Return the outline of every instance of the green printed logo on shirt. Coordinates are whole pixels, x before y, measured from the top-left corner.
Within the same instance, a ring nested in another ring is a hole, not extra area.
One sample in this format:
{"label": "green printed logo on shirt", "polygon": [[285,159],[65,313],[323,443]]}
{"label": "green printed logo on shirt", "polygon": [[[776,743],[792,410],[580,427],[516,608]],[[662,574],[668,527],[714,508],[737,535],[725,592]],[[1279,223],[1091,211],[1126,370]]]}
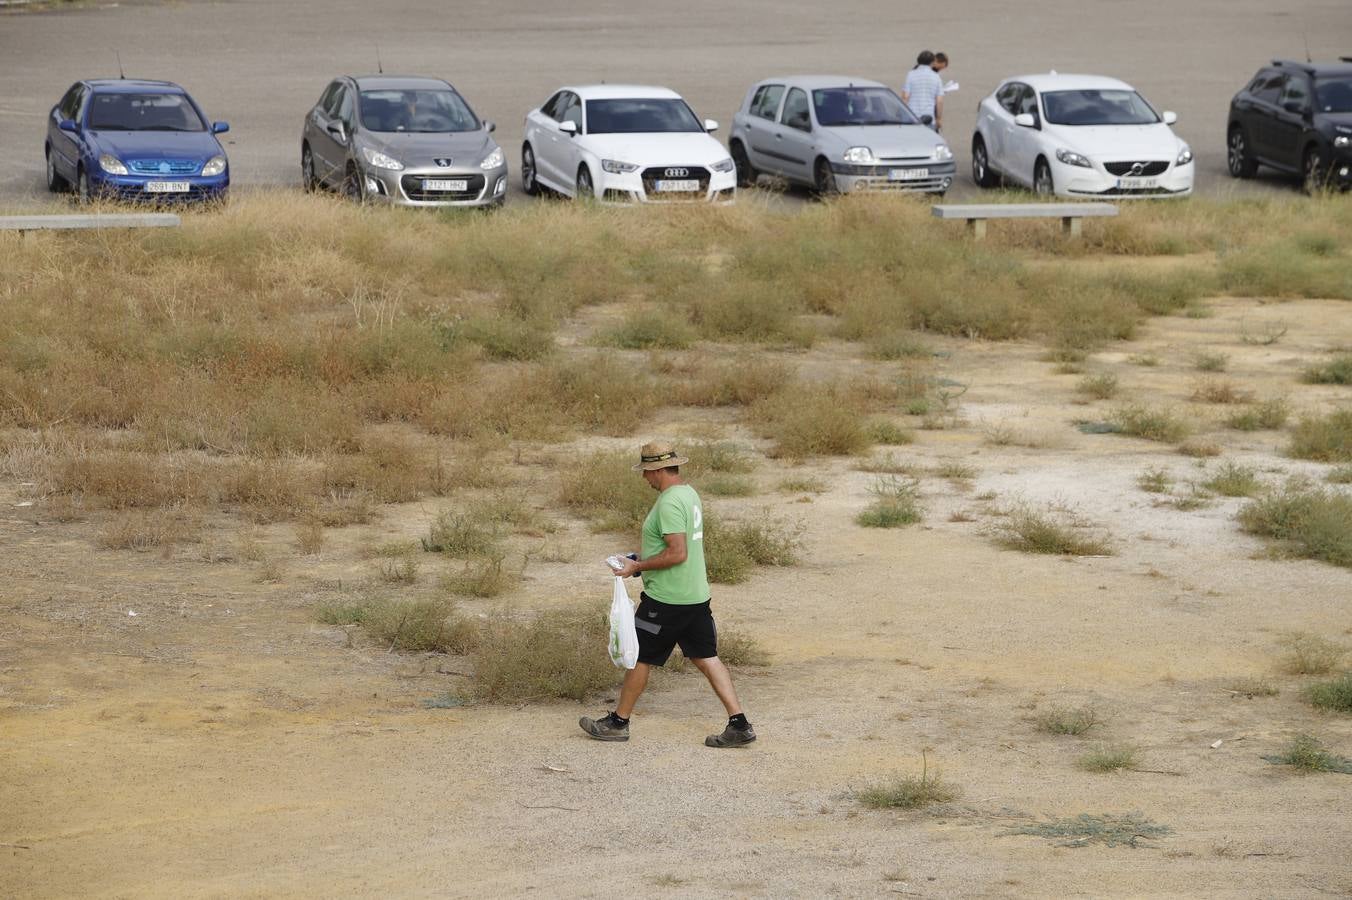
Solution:
{"label": "green printed logo on shirt", "polygon": [[663,603],[678,605],[700,604],[710,599],[710,590],[706,572],[703,541],[703,516],[700,498],[690,485],[678,484],[663,491],[645,519],[642,530],[641,557],[645,559],[658,555],[667,547],[663,535],[680,533],[686,536],[687,556],[686,561],[667,569],[642,572],[644,590],[650,597]]}

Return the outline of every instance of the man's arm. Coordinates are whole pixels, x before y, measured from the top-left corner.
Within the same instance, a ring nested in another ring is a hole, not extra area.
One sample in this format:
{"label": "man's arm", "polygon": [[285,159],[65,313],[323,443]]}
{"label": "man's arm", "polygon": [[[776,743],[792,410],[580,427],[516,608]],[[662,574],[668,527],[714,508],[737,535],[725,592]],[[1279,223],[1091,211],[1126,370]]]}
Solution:
{"label": "man's arm", "polygon": [[688,555],[685,532],[664,535],[665,548],[655,556],[640,560],[627,560],[623,569],[619,570],[616,574],[622,577],[629,577],[645,571],[668,569],[686,561]]}
{"label": "man's arm", "polygon": [[936,97],[935,104],[935,124],[937,130],[942,127],[943,102],[943,95],[942,92]]}

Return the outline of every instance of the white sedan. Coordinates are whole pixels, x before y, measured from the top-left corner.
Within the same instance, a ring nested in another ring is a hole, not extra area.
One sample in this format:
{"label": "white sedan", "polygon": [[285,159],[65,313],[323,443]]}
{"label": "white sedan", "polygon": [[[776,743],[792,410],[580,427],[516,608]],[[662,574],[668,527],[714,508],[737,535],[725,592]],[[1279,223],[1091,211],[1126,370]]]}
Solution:
{"label": "white sedan", "polygon": [[593,197],[608,202],[733,201],[736,188],[735,166],[726,149],[709,134],[719,126],[714,120],[700,121],[679,94],[661,87],[598,85],[562,88],[526,117],[522,153],[522,187],[532,196],[544,188],[571,197]]}
{"label": "white sedan", "polygon": [[1178,117],[1172,112],[1159,113],[1127,83],[1104,77],[1054,73],[1005,79],[995,91],[980,103],[972,148],[972,177],[981,187],[995,187],[1003,179],[1032,188],[1040,194],[1074,197],[1145,197],[1186,196],[1192,192],[1195,168],[1191,149],[1170,129]]}

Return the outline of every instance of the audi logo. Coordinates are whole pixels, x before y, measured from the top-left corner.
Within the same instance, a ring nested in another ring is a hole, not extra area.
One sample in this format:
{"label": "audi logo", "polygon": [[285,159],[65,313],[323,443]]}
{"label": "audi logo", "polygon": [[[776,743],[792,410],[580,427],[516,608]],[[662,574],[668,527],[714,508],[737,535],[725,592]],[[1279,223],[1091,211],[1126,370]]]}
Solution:
{"label": "audi logo", "polygon": [[664,171],[664,177],[671,178],[683,178],[689,176],[689,170],[686,168],[675,167],[673,168],[666,168]]}

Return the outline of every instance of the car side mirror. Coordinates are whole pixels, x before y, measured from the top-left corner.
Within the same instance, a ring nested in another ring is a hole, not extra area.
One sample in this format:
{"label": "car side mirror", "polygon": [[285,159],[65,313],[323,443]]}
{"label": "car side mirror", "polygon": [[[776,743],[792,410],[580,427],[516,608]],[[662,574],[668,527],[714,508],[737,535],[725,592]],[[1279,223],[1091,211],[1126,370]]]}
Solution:
{"label": "car side mirror", "polygon": [[925,114],[920,117],[920,123],[926,126],[930,126],[934,121],[932,116],[928,114]]}
{"label": "car side mirror", "polygon": [[1299,101],[1288,101],[1283,104],[1284,109],[1289,112],[1299,114],[1304,112],[1305,110],[1304,104]]}
{"label": "car side mirror", "polygon": [[491,133],[496,130],[496,124],[491,121],[484,121],[484,127],[485,131]]}
{"label": "car side mirror", "polygon": [[796,129],[806,131],[810,131],[810,121],[807,115],[796,115],[788,120],[787,124]]}
{"label": "car side mirror", "polygon": [[1164,124],[1171,126],[1175,124],[1178,120],[1178,115],[1174,111],[1163,111],[1162,119]]}
{"label": "car side mirror", "polygon": [[347,140],[346,130],[341,122],[331,122],[327,127],[328,133],[341,144],[345,144]]}
{"label": "car side mirror", "polygon": [[224,121],[217,121],[212,124],[212,134],[219,134],[228,132],[230,129],[229,123]]}
{"label": "car side mirror", "polygon": [[560,131],[571,136],[576,136],[578,132],[578,127],[576,123],[572,121],[566,121],[559,124]]}
{"label": "car side mirror", "polygon": [[78,132],[78,126],[73,120],[67,119],[62,119],[58,125],[59,130],[74,133]]}
{"label": "car side mirror", "polygon": [[1034,116],[1030,113],[1022,113],[1015,116],[1014,120],[1015,124],[1021,127],[1030,128],[1036,127],[1036,121]]}
{"label": "car side mirror", "polygon": [[704,131],[712,133],[719,129],[719,124],[716,120],[710,119],[706,119],[703,122]]}

